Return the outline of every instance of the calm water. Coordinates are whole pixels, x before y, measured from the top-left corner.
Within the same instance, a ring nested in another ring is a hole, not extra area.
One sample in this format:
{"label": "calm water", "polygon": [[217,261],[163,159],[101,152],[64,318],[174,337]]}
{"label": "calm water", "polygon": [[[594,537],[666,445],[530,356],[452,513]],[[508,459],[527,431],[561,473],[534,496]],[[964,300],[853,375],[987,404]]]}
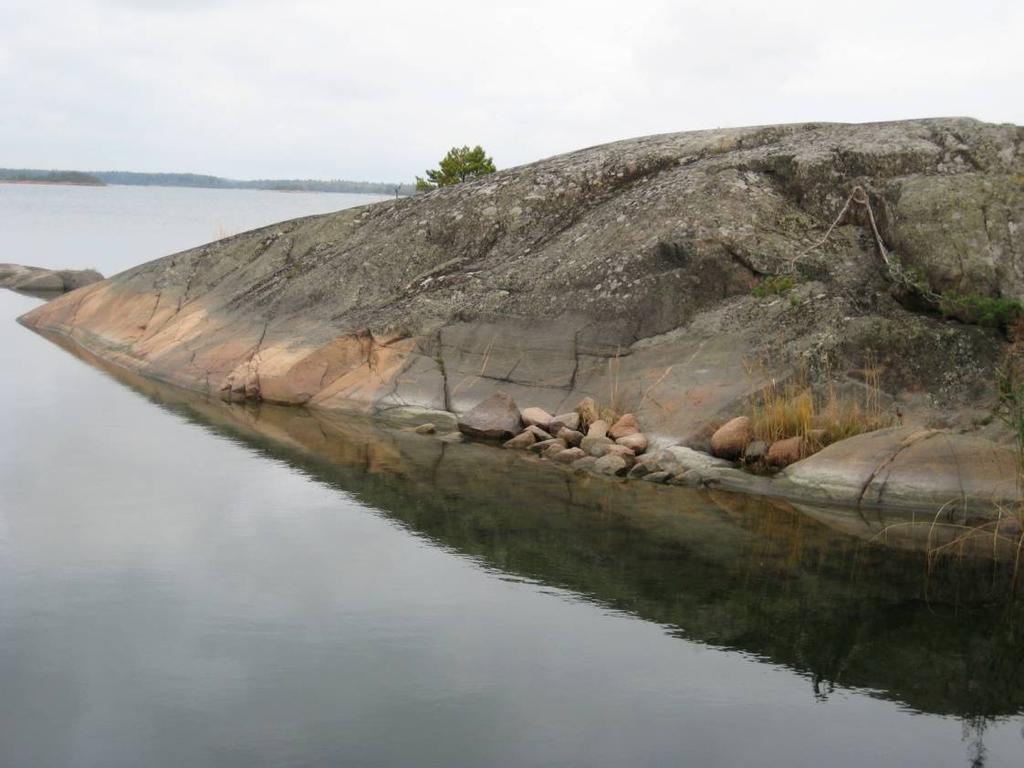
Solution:
{"label": "calm water", "polygon": [[[457,445],[291,408],[228,406],[86,362],[12,322],[38,300],[0,290],[0,766],[917,766],[1020,765],[1024,760],[1024,647],[1021,621],[998,570],[966,563],[926,575],[920,553],[869,545],[837,529],[859,522],[839,515],[828,525],[794,510],[734,497],[570,477],[556,468],[481,446]],[[107,273],[240,227],[366,201],[354,196],[131,188],[0,187],[0,261],[99,268]]]}

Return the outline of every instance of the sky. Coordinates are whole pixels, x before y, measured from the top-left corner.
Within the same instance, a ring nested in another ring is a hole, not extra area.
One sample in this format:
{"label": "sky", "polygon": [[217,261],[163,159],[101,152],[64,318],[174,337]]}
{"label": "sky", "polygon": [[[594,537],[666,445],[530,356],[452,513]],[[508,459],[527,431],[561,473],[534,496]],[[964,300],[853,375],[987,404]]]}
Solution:
{"label": "sky", "polygon": [[953,115],[1024,125],[1024,1],[953,2],[742,0],[482,3],[458,0],[350,2],[311,0],[0,0],[0,167],[197,172],[240,178],[337,178],[409,182],[453,146],[482,144],[501,169],[603,142],[650,134],[720,127],[807,121],[869,121]]}

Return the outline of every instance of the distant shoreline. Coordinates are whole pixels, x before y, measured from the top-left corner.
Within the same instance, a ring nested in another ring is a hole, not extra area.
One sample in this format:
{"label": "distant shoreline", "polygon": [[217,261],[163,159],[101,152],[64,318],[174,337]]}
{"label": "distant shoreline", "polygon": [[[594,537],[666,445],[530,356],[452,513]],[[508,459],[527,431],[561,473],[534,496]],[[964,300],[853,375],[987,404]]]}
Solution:
{"label": "distant shoreline", "polygon": [[0,184],[31,185],[49,185],[95,187],[103,187],[108,186],[105,182],[99,181],[82,181],[60,180],[38,179],[12,179],[0,178]]}
{"label": "distant shoreline", "polygon": [[269,179],[241,180],[207,175],[187,173],[153,173],[122,171],[55,171],[39,169],[0,168],[0,182],[17,183],[53,183],[100,186],[107,185],[180,187],[212,189],[252,189],[285,192],[321,192],[367,194],[394,196],[408,196],[415,193],[415,185],[403,183],[354,181],[338,179],[329,180],[307,179]]}

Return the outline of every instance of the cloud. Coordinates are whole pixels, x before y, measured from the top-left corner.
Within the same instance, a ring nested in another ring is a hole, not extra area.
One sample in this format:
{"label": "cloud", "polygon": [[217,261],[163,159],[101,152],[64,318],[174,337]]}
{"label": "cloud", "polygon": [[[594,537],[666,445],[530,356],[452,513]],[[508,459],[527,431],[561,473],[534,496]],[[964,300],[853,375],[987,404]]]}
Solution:
{"label": "cloud", "polygon": [[1024,73],[1018,42],[1024,38],[1024,11],[1017,2],[858,3],[752,2],[518,2],[494,7],[452,0],[350,4],[301,0],[287,4],[233,0],[6,0],[0,13],[0,165],[191,171],[246,177],[287,176],[410,179],[455,144],[483,143],[503,167],[600,142],[655,132],[807,120],[871,120],[964,113],[993,121],[1024,122],[1024,105],[1014,96]]}

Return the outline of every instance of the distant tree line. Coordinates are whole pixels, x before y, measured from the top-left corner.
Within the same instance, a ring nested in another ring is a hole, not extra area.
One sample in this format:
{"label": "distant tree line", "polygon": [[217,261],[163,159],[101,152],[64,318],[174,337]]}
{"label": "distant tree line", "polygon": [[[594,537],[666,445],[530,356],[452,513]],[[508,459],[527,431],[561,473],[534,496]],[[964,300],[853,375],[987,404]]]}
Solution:
{"label": "distant tree line", "polygon": [[30,169],[0,169],[0,181],[55,183],[98,186],[102,186],[106,183],[96,175],[79,171],[50,171]]}
{"label": "distant tree line", "polygon": [[[54,181],[53,175],[86,177],[93,179],[93,183],[104,184],[147,186],[167,186],[224,189],[256,189],[280,191],[311,191],[395,195],[412,195],[415,191],[414,185],[401,183],[350,181],[346,180],[285,179],[238,180],[208,175],[185,173],[152,173],[117,171],[96,171],[85,173],[77,171],[50,171],[30,169],[0,169],[0,180],[39,181]],[[68,181],[64,183],[89,183]]]}

